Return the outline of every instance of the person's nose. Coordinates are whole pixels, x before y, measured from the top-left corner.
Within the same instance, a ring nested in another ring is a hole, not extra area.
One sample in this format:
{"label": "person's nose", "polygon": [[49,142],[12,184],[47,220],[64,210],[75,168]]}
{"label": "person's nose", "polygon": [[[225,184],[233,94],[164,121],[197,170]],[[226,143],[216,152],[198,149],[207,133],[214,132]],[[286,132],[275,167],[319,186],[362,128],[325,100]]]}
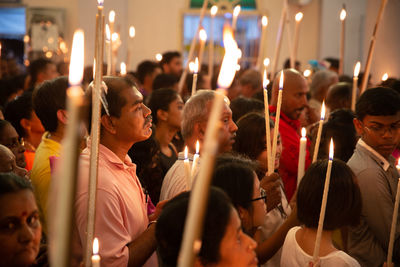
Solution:
{"label": "person's nose", "polygon": [[151,114],[151,109],[149,108],[144,104],[142,104],[143,106],[143,111],[144,117],[146,117]]}
{"label": "person's nose", "polygon": [[253,238],[246,234],[244,234],[245,243],[247,248],[251,251],[252,251],[257,247],[257,243],[256,242]]}
{"label": "person's nose", "polygon": [[238,129],[238,128],[234,121],[232,120],[230,120],[230,132],[235,133]]}
{"label": "person's nose", "polygon": [[21,228],[18,235],[18,242],[21,243],[28,243],[32,241],[34,237],[34,233],[30,226],[25,222],[21,227]]}

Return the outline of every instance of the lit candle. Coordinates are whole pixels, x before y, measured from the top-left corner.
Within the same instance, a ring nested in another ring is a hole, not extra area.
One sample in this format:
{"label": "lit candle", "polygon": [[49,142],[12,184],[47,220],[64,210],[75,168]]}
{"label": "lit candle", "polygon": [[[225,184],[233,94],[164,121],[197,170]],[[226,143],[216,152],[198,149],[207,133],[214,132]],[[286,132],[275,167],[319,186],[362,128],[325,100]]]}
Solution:
{"label": "lit candle", "polygon": [[135,37],[135,32],[136,34],[135,28],[134,26],[130,26],[129,31],[129,39],[130,41],[128,46],[127,55],[127,60],[126,58],[127,65],[129,68],[130,70],[131,68],[131,50],[133,38]]}
{"label": "lit candle", "polygon": [[389,77],[388,74],[389,73],[384,73],[381,79],[383,81],[381,82],[387,81],[388,77]]}
{"label": "lit candle", "polygon": [[313,160],[312,162],[314,163],[317,160],[319,148],[322,131],[323,124],[325,117],[326,114],[324,101],[323,100],[321,111],[321,115],[319,123],[317,135],[314,149]]}
{"label": "lit candle", "polygon": [[306,149],[307,140],[306,135],[306,129],[303,127],[301,130],[301,134],[299,151],[298,166],[297,185],[298,186],[299,185],[301,180],[304,175],[305,167]]}
{"label": "lit candle", "polygon": [[280,50],[282,42],[282,32],[283,34],[285,24],[288,6],[287,0],[284,0],[283,2],[283,6],[281,14],[281,16],[277,32],[277,34],[275,46],[274,56],[272,59],[272,65],[271,74],[272,78],[274,76],[277,69],[277,66],[279,58]]}
{"label": "lit candle", "polygon": [[[395,200],[395,202],[393,214],[389,241],[387,257],[387,266],[393,266],[392,263],[393,248],[394,244],[396,228],[397,223],[398,213],[400,198],[400,179],[399,177],[397,188]],[[399,172],[400,170],[400,159],[399,157],[398,163],[396,167]]]}
{"label": "lit candle", "polygon": [[353,83],[352,94],[352,98],[351,107],[352,111],[355,111],[355,107],[357,94],[358,88],[358,77],[360,70],[360,62],[358,61],[355,66],[354,70]]}
{"label": "lit candle", "polygon": [[120,67],[120,74],[121,76],[125,76],[127,72],[126,66],[125,62],[121,62]]}
{"label": "lit candle", "polygon": [[111,69],[112,75],[116,75],[116,67],[118,51],[120,44],[120,37],[118,33],[117,32],[113,32],[111,35],[112,45],[112,56],[111,63],[112,61]]}
{"label": "lit candle", "polygon": [[76,179],[78,168],[79,147],[80,131],[79,132],[81,122],[80,117],[80,113],[84,103],[83,92],[81,85],[83,76],[84,60],[84,34],[82,30],[78,30],[74,33],[70,63],[69,82],[70,86],[67,91],[67,109],[68,119],[66,127],[65,135],[62,141],[62,147],[60,163],[60,169],[57,176],[59,178],[59,188],[57,195],[56,207],[55,226],[55,251],[54,257],[50,257],[51,261],[51,266],[58,266],[63,267],[70,266],[71,241],[75,194]]}
{"label": "lit candle", "polygon": [[265,118],[266,134],[266,138],[267,158],[267,169],[268,173],[273,173],[274,171],[274,162],[272,162],[271,153],[271,143],[270,123],[269,108],[268,91],[267,86],[269,83],[266,70],[264,70],[263,79],[263,85],[264,91],[263,89],[264,99],[264,104]]}
{"label": "lit candle", "polygon": [[303,18],[303,14],[302,12],[298,12],[295,16],[295,22],[296,20],[295,29],[294,37],[292,54],[293,56],[293,61],[294,61],[291,66],[291,68],[295,68],[295,64],[297,57],[298,44],[299,40],[299,36],[300,24]]}
{"label": "lit candle", "polygon": [[209,51],[209,57],[208,72],[208,76],[209,76],[211,80],[213,76],[214,60],[214,25],[215,15],[216,15],[218,11],[218,7],[215,5],[213,5],[210,10],[211,16],[210,34]]}
{"label": "lit candle", "polygon": [[265,46],[266,30],[268,24],[268,20],[267,16],[263,16],[261,22],[262,26],[260,42],[259,46],[258,57],[256,68],[259,69],[260,69],[262,59],[264,55]]}
{"label": "lit candle", "polygon": [[158,52],[155,56],[156,61],[159,62],[161,61],[163,57],[162,58],[162,54],[159,53]]}
{"label": "lit candle", "polygon": [[318,262],[317,261],[319,256],[320,244],[322,235],[326,206],[329,188],[332,165],[334,153],[334,146],[333,141],[331,138],[330,144],[329,155],[329,159],[327,169],[325,182],[320,213],[317,232],[316,239],[313,256],[313,260],[314,264]]}
{"label": "lit candle", "polygon": [[237,45],[234,39],[232,29],[225,24],[223,34],[223,38],[225,50],[225,54],[221,66],[220,74],[218,78],[218,85],[220,89],[215,94],[212,104],[205,134],[204,145],[202,149],[202,161],[200,171],[190,195],[189,206],[184,228],[182,244],[178,258],[178,267],[193,266],[196,256],[200,248],[194,250],[194,244],[201,239],[201,233],[203,228],[204,216],[208,198],[211,178],[218,147],[218,133],[225,97],[220,91],[225,91],[231,84],[234,78],[236,72],[235,67],[237,64]]}
{"label": "lit candle", "polygon": [[110,54],[110,60],[109,64],[111,65],[110,73],[112,74],[106,74],[109,75],[114,74],[115,72],[114,57],[113,53],[114,43],[113,37],[114,31],[115,13],[114,9],[109,12],[109,22],[110,40],[109,52]]}
{"label": "lit candle", "polygon": [[343,7],[340,13],[341,28],[340,47],[340,53],[339,68],[339,72],[338,70],[339,75],[343,75],[344,70],[343,69],[344,61],[344,57],[345,39],[345,19],[347,14],[345,8]]}
{"label": "lit candle", "polygon": [[193,161],[191,171],[191,181],[193,181],[195,175],[197,170],[198,165],[199,157],[200,144],[198,140],[197,139],[196,146],[196,152],[193,158]]}
{"label": "lit candle", "polygon": [[100,259],[101,261],[99,254],[99,242],[97,238],[94,238],[93,245],[93,254],[91,258],[91,267],[100,267]]}
{"label": "lit candle", "polygon": [[236,31],[237,21],[239,14],[241,10],[241,9],[240,5],[236,5],[233,11],[232,27],[232,31],[234,32]]}
{"label": "lit candle", "polygon": [[263,62],[264,67],[264,71],[266,75],[265,75],[268,82],[267,85],[271,82],[269,81],[268,76],[268,67],[270,63],[270,59],[269,58],[265,58]]}
{"label": "lit candle", "polygon": [[106,43],[106,48],[107,66],[107,76],[110,76],[111,74],[111,66],[112,64],[111,59],[112,61],[111,56],[112,52],[111,47],[111,36],[110,29],[108,24],[106,24],[105,28],[106,40],[105,45]]}
{"label": "lit candle", "polygon": [[[273,167],[275,160],[277,146],[277,142],[279,131],[280,109],[281,110],[282,96],[284,77],[283,70],[281,73],[279,84],[279,89],[277,103],[275,121],[274,134],[273,139],[271,157],[271,163],[270,163]],[[268,172],[269,176],[273,171],[269,170]]]}
{"label": "lit candle", "polygon": [[186,189],[189,190],[191,189],[191,171],[190,164],[188,156],[188,148],[189,147],[185,146],[184,153],[184,165],[185,171],[186,185]]}
{"label": "lit candle", "polygon": [[192,90],[192,91],[191,95],[193,96],[196,92],[197,80],[198,76],[199,64],[198,58],[196,57],[195,61],[193,64],[189,64],[189,68],[192,73],[193,73]]}
{"label": "lit candle", "polygon": [[204,28],[202,28],[199,32],[200,45],[199,50],[199,55],[198,59],[199,63],[199,68],[201,69],[203,57],[205,45],[207,40],[207,34]]}

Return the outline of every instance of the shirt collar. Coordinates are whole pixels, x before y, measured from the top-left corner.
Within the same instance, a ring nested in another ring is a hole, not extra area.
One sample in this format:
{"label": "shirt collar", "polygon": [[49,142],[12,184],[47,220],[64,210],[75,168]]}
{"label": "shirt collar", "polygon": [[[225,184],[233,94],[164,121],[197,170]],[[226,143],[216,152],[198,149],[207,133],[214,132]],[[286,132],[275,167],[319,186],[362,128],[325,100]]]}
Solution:
{"label": "shirt collar", "polygon": [[[294,120],[290,118],[282,112],[282,109],[280,113],[280,118],[292,127],[297,130],[298,129],[299,129],[301,125],[300,120]],[[271,114],[276,114],[276,111],[277,107],[275,106],[269,106],[270,115]]]}
{"label": "shirt collar", "polygon": [[371,147],[368,145],[360,138],[358,142],[358,144],[367,150],[374,155],[380,164],[380,166],[385,170],[383,171],[387,171],[390,165],[389,161],[386,159]]}

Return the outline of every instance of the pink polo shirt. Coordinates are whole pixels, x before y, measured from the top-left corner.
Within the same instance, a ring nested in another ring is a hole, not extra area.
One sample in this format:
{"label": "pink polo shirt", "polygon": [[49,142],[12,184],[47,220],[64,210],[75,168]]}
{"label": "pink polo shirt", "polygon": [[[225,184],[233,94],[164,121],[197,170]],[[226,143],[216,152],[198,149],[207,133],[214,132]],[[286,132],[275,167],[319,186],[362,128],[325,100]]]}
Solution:
{"label": "pink polo shirt", "polygon": [[[127,266],[129,257],[129,250],[126,245],[134,240],[144,232],[147,228],[148,223],[146,198],[143,192],[139,180],[136,175],[136,166],[127,155],[123,163],[111,150],[100,144],[99,149],[99,165],[96,206],[95,235],[99,240],[100,246],[101,266]],[[80,158],[79,175],[77,190],[77,197],[75,205],[76,211],[76,225],[79,238],[75,242],[74,250],[82,251],[86,240],[87,211],[90,150],[90,142],[87,148],[83,151]],[[158,266],[156,255],[154,252],[144,266]]]}

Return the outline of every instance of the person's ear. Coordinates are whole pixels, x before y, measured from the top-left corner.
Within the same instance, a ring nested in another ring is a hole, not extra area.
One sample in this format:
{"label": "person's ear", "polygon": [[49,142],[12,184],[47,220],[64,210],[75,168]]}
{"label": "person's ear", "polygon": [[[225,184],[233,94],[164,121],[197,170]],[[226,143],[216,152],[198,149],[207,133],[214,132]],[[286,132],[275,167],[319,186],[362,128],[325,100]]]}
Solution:
{"label": "person's ear", "polygon": [[358,135],[361,136],[364,132],[364,128],[361,121],[356,118],[354,118],[353,121],[353,123]]}
{"label": "person's ear", "polygon": [[194,124],[193,134],[194,133],[197,137],[198,135],[198,139],[202,142],[204,140],[205,136],[207,122],[198,122]]}
{"label": "person's ear", "polygon": [[166,121],[168,118],[168,112],[161,109],[159,109],[158,108],[157,113],[156,115],[158,120],[162,121]]}
{"label": "person's ear", "polygon": [[250,214],[249,215],[249,211],[244,208],[239,206],[237,209],[239,217],[242,223],[242,225],[246,225],[247,222]]}
{"label": "person's ear", "polygon": [[25,118],[23,118],[20,120],[20,124],[23,129],[28,132],[30,132],[31,128],[31,125],[29,120]]}
{"label": "person's ear", "polygon": [[62,109],[58,109],[56,115],[57,113],[57,118],[62,124],[66,125],[67,123],[68,118],[67,111]]}
{"label": "person's ear", "polygon": [[103,115],[101,118],[101,124],[104,128],[107,131],[112,134],[114,134],[116,133],[116,129],[113,122],[111,117],[107,115]]}

